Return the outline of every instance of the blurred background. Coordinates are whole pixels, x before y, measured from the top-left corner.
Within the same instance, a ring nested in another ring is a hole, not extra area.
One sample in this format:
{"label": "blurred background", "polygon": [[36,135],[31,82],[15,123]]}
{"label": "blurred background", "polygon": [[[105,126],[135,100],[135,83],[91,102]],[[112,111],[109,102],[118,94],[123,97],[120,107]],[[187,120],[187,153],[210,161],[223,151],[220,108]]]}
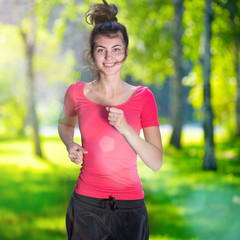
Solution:
{"label": "blurred background", "polygon": [[[127,27],[130,39],[129,56],[123,68],[123,79],[134,85],[148,85],[156,99],[164,149],[163,168],[155,174],[138,159],[139,174],[142,179],[146,202],[149,214],[150,240],[183,239],[218,239],[240,240],[240,70],[239,66],[240,28],[240,0],[171,0],[112,0],[119,8],[118,20]],[[84,15],[91,3],[98,3],[102,1],[76,0],[0,0],[0,239],[55,239],[66,239],[65,222],[65,214],[69,199],[79,173],[79,167],[70,162],[65,148],[57,135],[57,120],[62,109],[64,93],[69,85],[78,81],[90,81],[90,73],[81,69],[85,64],[82,56],[84,51],[88,46],[89,31],[93,28],[85,22]],[[76,128],[76,141],[81,142],[81,135]]]}

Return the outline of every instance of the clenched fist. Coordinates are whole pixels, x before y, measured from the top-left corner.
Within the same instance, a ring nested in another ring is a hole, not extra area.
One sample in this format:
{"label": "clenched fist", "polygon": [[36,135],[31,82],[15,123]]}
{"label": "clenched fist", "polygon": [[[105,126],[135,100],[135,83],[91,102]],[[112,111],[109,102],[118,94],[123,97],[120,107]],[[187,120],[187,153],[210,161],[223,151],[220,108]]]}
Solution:
{"label": "clenched fist", "polygon": [[83,159],[83,154],[87,154],[88,152],[78,144],[74,142],[71,143],[67,145],[68,155],[71,161],[77,164],[81,164]]}

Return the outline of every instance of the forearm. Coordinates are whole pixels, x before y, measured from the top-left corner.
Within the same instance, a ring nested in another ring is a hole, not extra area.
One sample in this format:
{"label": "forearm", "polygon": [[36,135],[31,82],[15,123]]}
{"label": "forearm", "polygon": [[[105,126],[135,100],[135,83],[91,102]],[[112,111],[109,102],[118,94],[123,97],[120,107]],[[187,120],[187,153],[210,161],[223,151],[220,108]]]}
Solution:
{"label": "forearm", "polygon": [[159,148],[141,138],[134,130],[131,126],[128,126],[122,135],[124,136],[127,141],[136,152],[145,164],[149,167],[154,171],[157,171],[161,168],[162,164],[162,149]]}
{"label": "forearm", "polygon": [[61,139],[64,144],[65,144],[66,148],[68,148],[68,145],[72,143],[74,138],[74,127],[63,123],[62,124],[59,120],[58,125],[58,132]]}
{"label": "forearm", "polygon": [[74,131],[76,124],[77,120],[77,116],[70,117],[66,115],[65,114],[63,110],[60,115],[60,117],[58,121],[58,129],[59,135],[66,147],[68,152],[68,156],[72,162],[77,164],[81,164],[83,159],[83,154],[87,154],[87,151],[84,149],[78,144],[74,142]]}

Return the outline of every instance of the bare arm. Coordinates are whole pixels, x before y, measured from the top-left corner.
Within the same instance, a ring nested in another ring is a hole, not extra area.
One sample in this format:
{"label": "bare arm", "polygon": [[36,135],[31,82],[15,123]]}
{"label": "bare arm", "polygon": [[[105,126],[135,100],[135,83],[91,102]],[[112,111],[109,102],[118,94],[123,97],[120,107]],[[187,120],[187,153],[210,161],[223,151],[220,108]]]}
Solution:
{"label": "bare arm", "polygon": [[71,161],[77,164],[79,164],[81,163],[83,158],[83,154],[85,154],[88,152],[84,149],[78,144],[74,142],[74,130],[77,120],[77,116],[71,117],[68,116],[62,111],[59,118],[58,123],[58,132],[61,139],[65,145],[67,149],[68,153],[68,155]]}
{"label": "bare arm", "polygon": [[129,127],[123,134],[123,135],[128,142],[137,153],[144,163],[154,171],[158,171],[161,168],[162,164],[162,152],[163,154],[162,148],[161,137],[159,127],[156,126],[152,127],[148,127],[143,129],[144,135],[145,140],[143,139],[129,126]]}
{"label": "bare arm", "polygon": [[135,131],[126,121],[123,111],[119,109],[113,108],[108,108],[109,114],[108,120],[110,124],[114,126],[125,138],[131,146],[136,152],[145,164],[149,167],[154,171],[158,171],[162,165],[162,154],[163,154],[161,137],[160,130],[158,126],[148,127],[143,129],[145,140],[140,137]]}

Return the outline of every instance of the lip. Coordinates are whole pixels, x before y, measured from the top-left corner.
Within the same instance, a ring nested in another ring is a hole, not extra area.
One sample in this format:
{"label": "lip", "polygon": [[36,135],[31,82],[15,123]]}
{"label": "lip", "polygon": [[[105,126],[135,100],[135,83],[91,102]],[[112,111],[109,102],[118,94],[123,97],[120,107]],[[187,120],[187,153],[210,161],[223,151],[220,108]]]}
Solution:
{"label": "lip", "polygon": [[114,66],[115,66],[116,63],[104,63],[103,65],[108,68],[110,68]]}

